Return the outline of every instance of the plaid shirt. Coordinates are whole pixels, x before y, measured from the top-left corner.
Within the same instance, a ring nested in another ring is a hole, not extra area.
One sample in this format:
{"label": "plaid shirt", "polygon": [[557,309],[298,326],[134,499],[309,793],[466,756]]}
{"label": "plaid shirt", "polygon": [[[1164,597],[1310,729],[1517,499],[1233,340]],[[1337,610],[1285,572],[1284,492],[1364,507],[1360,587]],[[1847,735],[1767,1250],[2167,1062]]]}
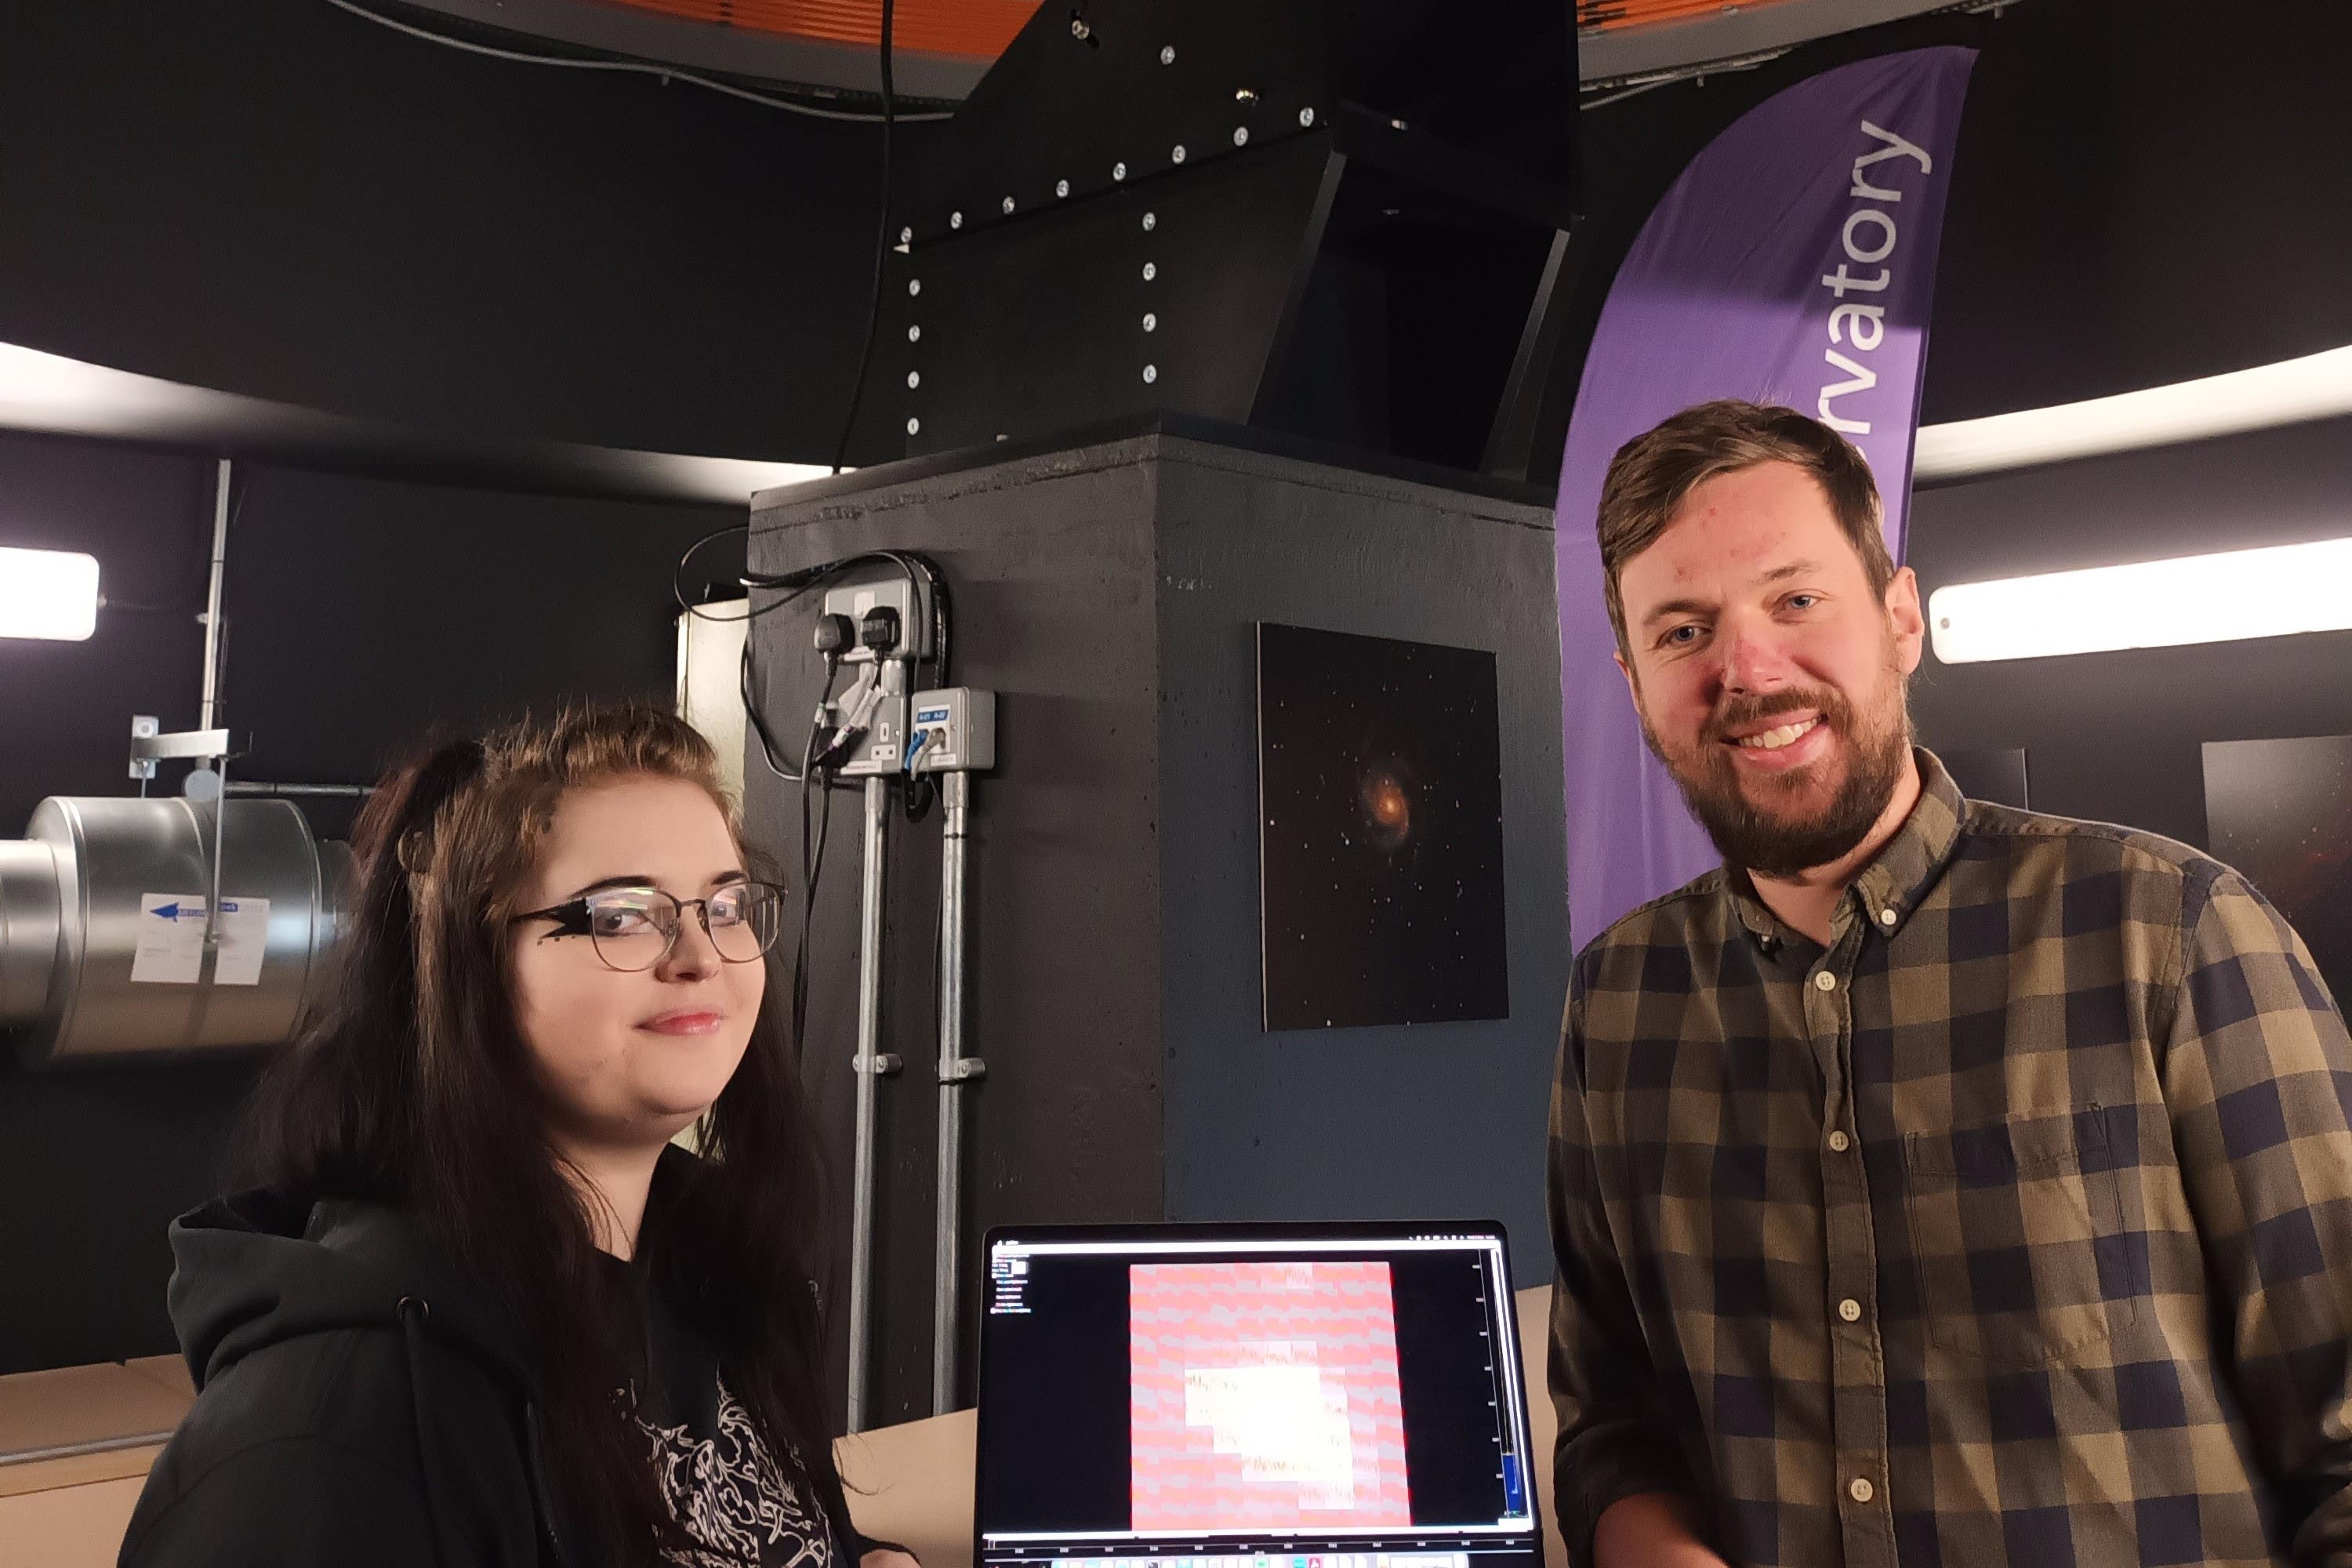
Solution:
{"label": "plaid shirt", "polygon": [[1559,1415],[1557,1506],[1572,1562],[1590,1564],[1594,1522],[1612,1502],[1647,1490],[1696,1497],[1733,1561],[1822,1568],[2121,1568],[2166,1563],[2352,1565],[2352,1044],[2301,940],[2237,872],[2159,837],[1968,802],[1924,751],[1919,806],[1841,901],[1827,951],[1777,921],[1742,875],[1717,871],[1622,920],[1576,963],[1551,1111],[1549,1191],[1557,1264],[1549,1380]]}

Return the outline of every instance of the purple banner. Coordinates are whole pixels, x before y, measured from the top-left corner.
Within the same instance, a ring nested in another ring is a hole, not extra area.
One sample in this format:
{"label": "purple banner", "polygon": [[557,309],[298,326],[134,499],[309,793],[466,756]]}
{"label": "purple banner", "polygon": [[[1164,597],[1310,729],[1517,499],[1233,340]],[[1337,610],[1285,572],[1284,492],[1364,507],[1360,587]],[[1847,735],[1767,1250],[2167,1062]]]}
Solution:
{"label": "purple banner", "polygon": [[1595,329],[1567,440],[1557,515],[1571,942],[1579,950],[1624,913],[1705,872],[1720,859],[1664,768],[1647,750],[1614,654],[1593,521],[1608,465],[1620,446],[1685,406],[1726,396],[1787,405],[1818,416],[1851,438],[1869,459],[1885,500],[1886,542],[1898,563],[1904,554],[1920,383],[1951,156],[1974,50],[1943,47],[1878,58],[1829,71],[1779,94],[1738,121],[1697,156],[1654,212],[1623,263]]}

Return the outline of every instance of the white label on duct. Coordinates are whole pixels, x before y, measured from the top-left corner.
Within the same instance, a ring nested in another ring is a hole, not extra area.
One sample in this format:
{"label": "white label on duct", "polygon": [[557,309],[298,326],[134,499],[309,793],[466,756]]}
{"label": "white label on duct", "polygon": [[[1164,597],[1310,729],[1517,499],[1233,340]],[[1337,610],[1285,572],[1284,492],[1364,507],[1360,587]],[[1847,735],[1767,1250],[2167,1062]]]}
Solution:
{"label": "white label on duct", "polygon": [[216,985],[257,986],[268,945],[268,899],[224,898],[221,905],[220,939],[214,976]]}
{"label": "white label on duct", "polygon": [[[133,983],[194,984],[199,982],[203,965],[206,902],[202,897],[150,893],[142,895],[142,917],[131,978]],[[223,899],[214,983],[227,985],[257,985],[266,952],[269,900],[263,899]]]}
{"label": "white label on duct", "polygon": [[142,914],[131,979],[134,983],[194,984],[198,981],[201,969],[205,908],[204,900],[147,892],[142,896]]}

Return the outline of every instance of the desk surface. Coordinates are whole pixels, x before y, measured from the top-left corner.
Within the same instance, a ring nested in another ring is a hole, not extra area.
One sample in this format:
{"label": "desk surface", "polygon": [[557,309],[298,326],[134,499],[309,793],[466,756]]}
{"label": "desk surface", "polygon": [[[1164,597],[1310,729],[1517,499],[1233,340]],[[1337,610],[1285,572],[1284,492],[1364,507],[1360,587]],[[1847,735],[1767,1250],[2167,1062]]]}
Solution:
{"label": "desk surface", "polygon": [[[89,1446],[170,1432],[194,1398],[184,1368],[175,1356],[0,1378],[0,1452],[63,1448],[86,1450],[0,1467],[0,1568],[110,1568],[160,1442],[89,1449]],[[929,1568],[971,1568],[976,1418],[967,1411],[839,1439],[836,1451],[856,1521],[866,1534],[904,1543]],[[1566,1568],[1553,1521],[1550,1455],[1556,1428],[1543,1374],[1549,1290],[1540,1287],[1517,1293],[1517,1305],[1548,1568]]]}

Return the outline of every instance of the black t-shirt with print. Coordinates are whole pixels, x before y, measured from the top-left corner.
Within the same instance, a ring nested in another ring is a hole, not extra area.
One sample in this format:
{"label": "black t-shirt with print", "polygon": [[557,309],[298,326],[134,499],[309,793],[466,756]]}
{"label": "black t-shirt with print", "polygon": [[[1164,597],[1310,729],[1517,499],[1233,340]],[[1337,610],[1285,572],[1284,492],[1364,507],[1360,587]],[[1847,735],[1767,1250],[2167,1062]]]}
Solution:
{"label": "black t-shirt with print", "polygon": [[821,1502],[792,1455],[772,1455],[742,1405],[729,1389],[713,1348],[670,1308],[644,1266],[604,1258],[608,1311],[626,1384],[615,1395],[624,1415],[642,1433],[668,1506],[696,1543],[692,1552],[667,1551],[663,1561],[676,1568],[842,1568]]}

